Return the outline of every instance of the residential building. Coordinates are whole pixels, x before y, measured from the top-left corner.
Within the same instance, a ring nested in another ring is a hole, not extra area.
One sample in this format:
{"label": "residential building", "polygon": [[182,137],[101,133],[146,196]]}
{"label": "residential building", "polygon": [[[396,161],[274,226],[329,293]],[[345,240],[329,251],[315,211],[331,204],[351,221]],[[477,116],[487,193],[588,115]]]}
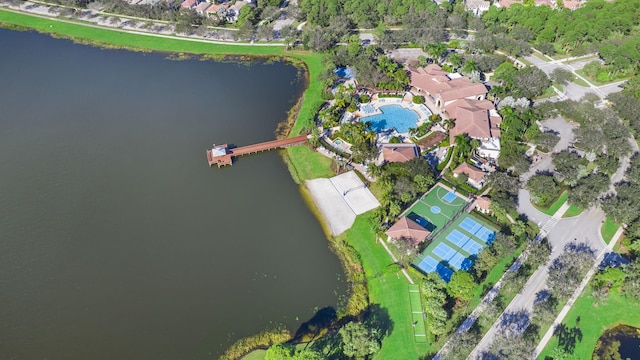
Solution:
{"label": "residential building", "polygon": [[197,0],[185,0],[181,3],[180,7],[184,9],[188,9],[191,10],[195,8],[198,5],[199,1]]}
{"label": "residential building", "polygon": [[484,186],[486,175],[486,173],[480,169],[465,162],[461,164],[453,170],[454,177],[458,177],[462,174],[465,174],[467,177],[467,183],[475,188],[480,189]]}
{"label": "residential building", "polygon": [[483,13],[489,9],[490,3],[489,1],[483,0],[466,0],[465,3],[465,10],[467,11],[471,11],[475,16],[479,16]]}
{"label": "residential building", "polygon": [[224,19],[227,15],[228,9],[228,5],[227,3],[224,3],[220,4],[213,4],[206,9],[205,12],[208,17],[216,17],[220,19]]}
{"label": "residential building", "polygon": [[450,137],[453,141],[454,137],[463,133],[467,133],[472,138],[479,139],[485,141],[495,138],[499,138],[500,134],[500,130],[499,126],[502,120],[491,101],[485,100],[465,99],[461,99],[453,102],[446,106],[444,114],[446,118],[453,119],[455,126],[450,131]]}
{"label": "residential building", "polygon": [[408,161],[419,156],[420,155],[420,151],[417,145],[413,144],[403,144],[383,144],[381,154],[382,152],[382,160],[385,162],[398,162],[403,163]]}
{"label": "residential building", "polygon": [[194,9],[198,14],[203,15],[205,14],[206,9],[210,7],[212,5],[207,2],[203,2],[194,7]]}

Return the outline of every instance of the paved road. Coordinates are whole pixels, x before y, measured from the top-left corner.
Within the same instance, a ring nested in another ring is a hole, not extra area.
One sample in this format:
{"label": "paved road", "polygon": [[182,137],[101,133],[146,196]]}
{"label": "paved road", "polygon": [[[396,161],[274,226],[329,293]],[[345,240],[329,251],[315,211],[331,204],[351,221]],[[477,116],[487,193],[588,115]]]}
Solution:
{"label": "paved road", "polygon": [[583,60],[568,62],[561,60],[555,60],[549,59],[546,61],[533,54],[525,57],[525,59],[535,66],[542,70],[548,75],[557,68],[563,68],[571,72],[577,77],[585,81],[590,87],[582,87],[572,82],[564,86],[563,93],[559,100],[563,100],[565,97],[574,100],[578,100],[588,93],[594,93],[602,99],[604,99],[611,93],[623,90],[619,85],[625,81],[623,81],[601,86],[596,86],[583,77],[576,73],[576,70],[582,69],[586,64],[592,61],[597,61],[598,59],[592,56],[588,56]]}

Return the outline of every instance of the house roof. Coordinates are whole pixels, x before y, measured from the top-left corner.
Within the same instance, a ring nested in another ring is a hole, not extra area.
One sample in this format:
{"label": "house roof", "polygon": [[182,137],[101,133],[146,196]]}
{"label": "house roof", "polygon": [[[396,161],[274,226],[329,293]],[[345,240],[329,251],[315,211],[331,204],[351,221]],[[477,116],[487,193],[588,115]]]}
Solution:
{"label": "house roof", "polygon": [[206,2],[201,2],[203,3],[198,4],[195,8],[196,11],[203,12],[212,5]]}
{"label": "house roof", "polygon": [[481,209],[485,210],[489,210],[491,203],[491,201],[488,197],[484,196],[480,196],[482,197],[478,197],[475,201],[476,206]]}
{"label": "house roof", "polygon": [[384,144],[382,147],[382,151],[383,159],[388,162],[406,162],[418,156],[419,154],[418,147],[414,144]]}
{"label": "house roof", "polygon": [[474,96],[486,95],[487,91],[486,86],[480,83],[473,83],[466,77],[461,76],[457,77],[451,76],[439,66],[434,64],[430,64],[425,68],[419,68],[407,67],[410,76],[411,86],[424,90],[434,97],[440,97],[444,102]]}
{"label": "house roof", "polygon": [[190,8],[194,6],[197,2],[197,0],[186,0],[181,3],[181,7],[188,8]]}
{"label": "house roof", "polygon": [[226,3],[222,3],[224,4],[213,4],[206,9],[206,12],[209,13],[216,13],[222,9],[226,9],[228,8],[228,4]]}
{"label": "house roof", "polygon": [[499,0],[498,3],[499,7],[508,8],[512,5],[515,4],[522,4],[522,1],[520,0]]}
{"label": "house roof", "polygon": [[[491,132],[495,129],[499,135],[499,130],[498,126],[502,119],[495,113],[493,104],[487,100],[460,99],[450,104],[445,106],[445,110],[448,117],[455,120],[455,126],[450,131],[451,138],[463,133],[467,133],[471,138],[489,138],[497,136]],[[495,122],[495,126],[491,125]]]}
{"label": "house roof", "polygon": [[414,221],[406,217],[402,217],[392,226],[386,231],[387,235],[394,239],[402,239],[410,241],[414,246],[424,241],[431,232],[420,225]]}
{"label": "house roof", "polygon": [[468,177],[470,179],[477,183],[482,181],[486,175],[486,173],[476,167],[469,164],[465,162],[461,164],[453,170],[453,173],[457,175],[462,174],[466,174]]}
{"label": "house roof", "polygon": [[580,1],[565,0],[567,1],[563,1],[563,7],[571,10],[574,10],[581,6],[584,3]]}
{"label": "house roof", "polygon": [[465,9],[469,10],[473,9],[482,8],[487,8],[490,6],[490,2],[485,0],[467,0],[465,3]]}

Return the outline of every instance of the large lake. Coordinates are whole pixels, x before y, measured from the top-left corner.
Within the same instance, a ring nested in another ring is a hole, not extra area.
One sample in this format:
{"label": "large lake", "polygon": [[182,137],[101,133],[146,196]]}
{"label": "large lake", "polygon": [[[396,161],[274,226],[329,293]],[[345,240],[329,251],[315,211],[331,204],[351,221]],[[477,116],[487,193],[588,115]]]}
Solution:
{"label": "large lake", "polygon": [[0,359],[209,359],[217,357],[233,340],[258,332],[273,323],[285,323],[292,332],[312,315],[315,307],[334,306],[343,292],[341,265],[329,249],[321,227],[305,205],[280,156],[275,151],[242,158],[232,167],[220,169],[207,166],[205,148],[213,143],[247,144],[274,138],[273,131],[304,88],[295,68],[282,63],[247,65],[194,60],[171,61],[164,55],[98,49],[40,35],[0,29],[0,259]]}

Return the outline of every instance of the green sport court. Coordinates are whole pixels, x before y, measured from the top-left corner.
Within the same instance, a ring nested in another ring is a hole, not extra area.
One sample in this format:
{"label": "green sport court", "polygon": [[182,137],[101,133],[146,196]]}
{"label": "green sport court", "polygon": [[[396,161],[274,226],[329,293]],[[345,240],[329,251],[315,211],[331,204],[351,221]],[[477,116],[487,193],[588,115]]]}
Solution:
{"label": "green sport court", "polygon": [[445,188],[437,183],[432,189],[405,211],[404,215],[417,223],[432,233],[440,229],[444,226],[467,205],[467,201],[455,193]]}
{"label": "green sport court", "polygon": [[443,280],[449,281],[451,276],[455,271],[462,270],[467,270],[471,268],[478,253],[485,247],[493,242],[497,229],[493,226],[475,216],[467,213],[463,213],[445,229],[442,231],[413,263],[414,267],[424,273],[437,272]]}

